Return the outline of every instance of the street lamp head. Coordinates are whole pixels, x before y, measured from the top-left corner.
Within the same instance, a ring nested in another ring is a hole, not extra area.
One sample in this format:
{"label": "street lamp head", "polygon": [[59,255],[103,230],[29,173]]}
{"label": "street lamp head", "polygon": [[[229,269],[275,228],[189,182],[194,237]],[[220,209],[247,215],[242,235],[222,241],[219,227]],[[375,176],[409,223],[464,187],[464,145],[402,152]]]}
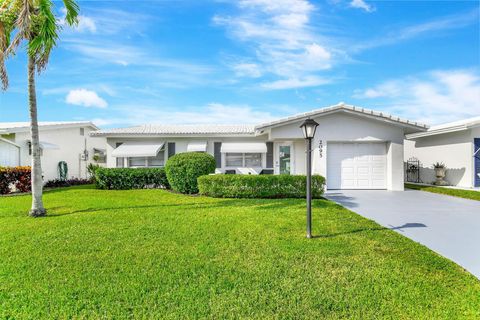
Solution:
{"label": "street lamp head", "polygon": [[305,139],[312,139],[315,135],[316,129],[319,124],[315,121],[312,119],[309,118],[305,120],[300,127],[302,129],[303,133]]}

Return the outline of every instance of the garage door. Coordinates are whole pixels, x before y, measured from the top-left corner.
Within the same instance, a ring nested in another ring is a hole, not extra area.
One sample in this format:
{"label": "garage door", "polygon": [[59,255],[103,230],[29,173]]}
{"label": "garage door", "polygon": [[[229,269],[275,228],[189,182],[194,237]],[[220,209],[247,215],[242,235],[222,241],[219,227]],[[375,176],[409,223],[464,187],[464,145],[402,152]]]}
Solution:
{"label": "garage door", "polygon": [[328,143],[327,148],[327,187],[330,189],[386,189],[386,168],[387,164],[386,157],[386,143]]}

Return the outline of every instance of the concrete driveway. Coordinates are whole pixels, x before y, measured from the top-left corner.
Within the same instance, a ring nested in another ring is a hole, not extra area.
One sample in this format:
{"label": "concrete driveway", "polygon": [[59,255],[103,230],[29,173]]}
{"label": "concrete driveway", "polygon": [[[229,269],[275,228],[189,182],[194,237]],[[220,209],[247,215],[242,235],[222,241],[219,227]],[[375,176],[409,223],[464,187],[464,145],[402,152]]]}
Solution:
{"label": "concrete driveway", "polygon": [[405,189],[405,191],[377,191],[355,190],[328,191],[325,196],[330,199],[359,214],[420,243],[460,265],[480,279],[480,201],[469,200],[426,192]]}

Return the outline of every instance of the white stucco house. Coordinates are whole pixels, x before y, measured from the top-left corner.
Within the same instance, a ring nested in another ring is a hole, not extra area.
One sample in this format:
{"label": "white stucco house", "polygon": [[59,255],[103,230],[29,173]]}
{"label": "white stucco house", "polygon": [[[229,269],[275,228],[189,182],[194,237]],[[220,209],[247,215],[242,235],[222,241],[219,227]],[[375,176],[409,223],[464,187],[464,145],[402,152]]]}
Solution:
{"label": "white stucco house", "polygon": [[217,164],[217,172],[244,174],[305,174],[305,141],[299,126],[308,117],[320,123],[313,144],[313,172],[327,177],[327,189],[375,189],[404,190],[404,138],[406,134],[424,132],[429,128],[425,125],[383,113],[352,106],[341,103],[331,107],[315,110],[270,122],[256,125],[149,125],[96,131],[91,133],[92,137],[107,138],[107,167],[150,167],[163,166],[167,158],[179,152],[208,152],[215,157]]}
{"label": "white stucco house", "polygon": [[480,117],[472,118],[431,127],[427,131],[407,134],[405,144],[405,161],[413,157],[417,158],[420,162],[420,178],[425,183],[430,183],[435,180],[434,171],[431,165],[436,162],[442,162],[447,166],[446,177],[447,182],[451,185],[466,188],[480,187]]}
{"label": "white stucco house", "polygon": [[[105,152],[105,139],[94,138],[90,137],[89,133],[99,129],[92,122],[39,122],[39,132],[42,156],[41,157],[44,181],[58,178],[58,162],[65,161],[68,167],[68,178],[87,178],[86,166],[93,161],[93,155],[96,154],[100,156],[100,161]],[[30,140],[30,128],[28,122],[0,122],[0,166],[31,166]]]}

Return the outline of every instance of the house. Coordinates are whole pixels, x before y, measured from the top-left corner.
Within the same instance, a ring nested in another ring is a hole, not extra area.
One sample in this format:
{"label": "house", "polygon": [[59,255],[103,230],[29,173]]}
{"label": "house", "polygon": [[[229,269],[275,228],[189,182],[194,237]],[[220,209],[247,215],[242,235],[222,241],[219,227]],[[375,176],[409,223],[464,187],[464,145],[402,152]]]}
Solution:
{"label": "house", "polygon": [[[96,158],[101,162],[105,152],[105,139],[94,139],[90,137],[89,133],[98,129],[92,122],[39,122],[39,129],[42,166],[44,181],[58,178],[58,163],[64,160],[67,164],[68,170],[68,178],[87,178],[87,172],[86,168],[89,163],[93,162],[93,155],[98,154]],[[27,122],[14,122],[12,123],[0,122],[0,166],[31,166],[30,139],[30,124]]]}
{"label": "house", "polygon": [[271,173],[280,174],[305,174],[305,156],[306,148],[300,125],[308,117],[320,123],[313,144],[313,172],[326,176],[328,189],[376,189],[403,190],[404,173],[404,135],[426,131],[428,126],[382,113],[341,103],[337,105],[257,125],[148,125],[91,132],[92,137],[105,137],[107,142],[107,167],[159,167],[164,165],[166,159],[179,152],[207,152],[215,156],[218,173],[257,174]]}
{"label": "house", "polygon": [[443,162],[447,168],[445,180],[451,185],[466,188],[480,187],[480,117],[475,117],[469,119],[433,126],[428,131],[407,134],[405,144],[405,160],[412,158],[417,158],[420,162],[420,179],[427,184],[436,181],[432,164],[436,162]]}

